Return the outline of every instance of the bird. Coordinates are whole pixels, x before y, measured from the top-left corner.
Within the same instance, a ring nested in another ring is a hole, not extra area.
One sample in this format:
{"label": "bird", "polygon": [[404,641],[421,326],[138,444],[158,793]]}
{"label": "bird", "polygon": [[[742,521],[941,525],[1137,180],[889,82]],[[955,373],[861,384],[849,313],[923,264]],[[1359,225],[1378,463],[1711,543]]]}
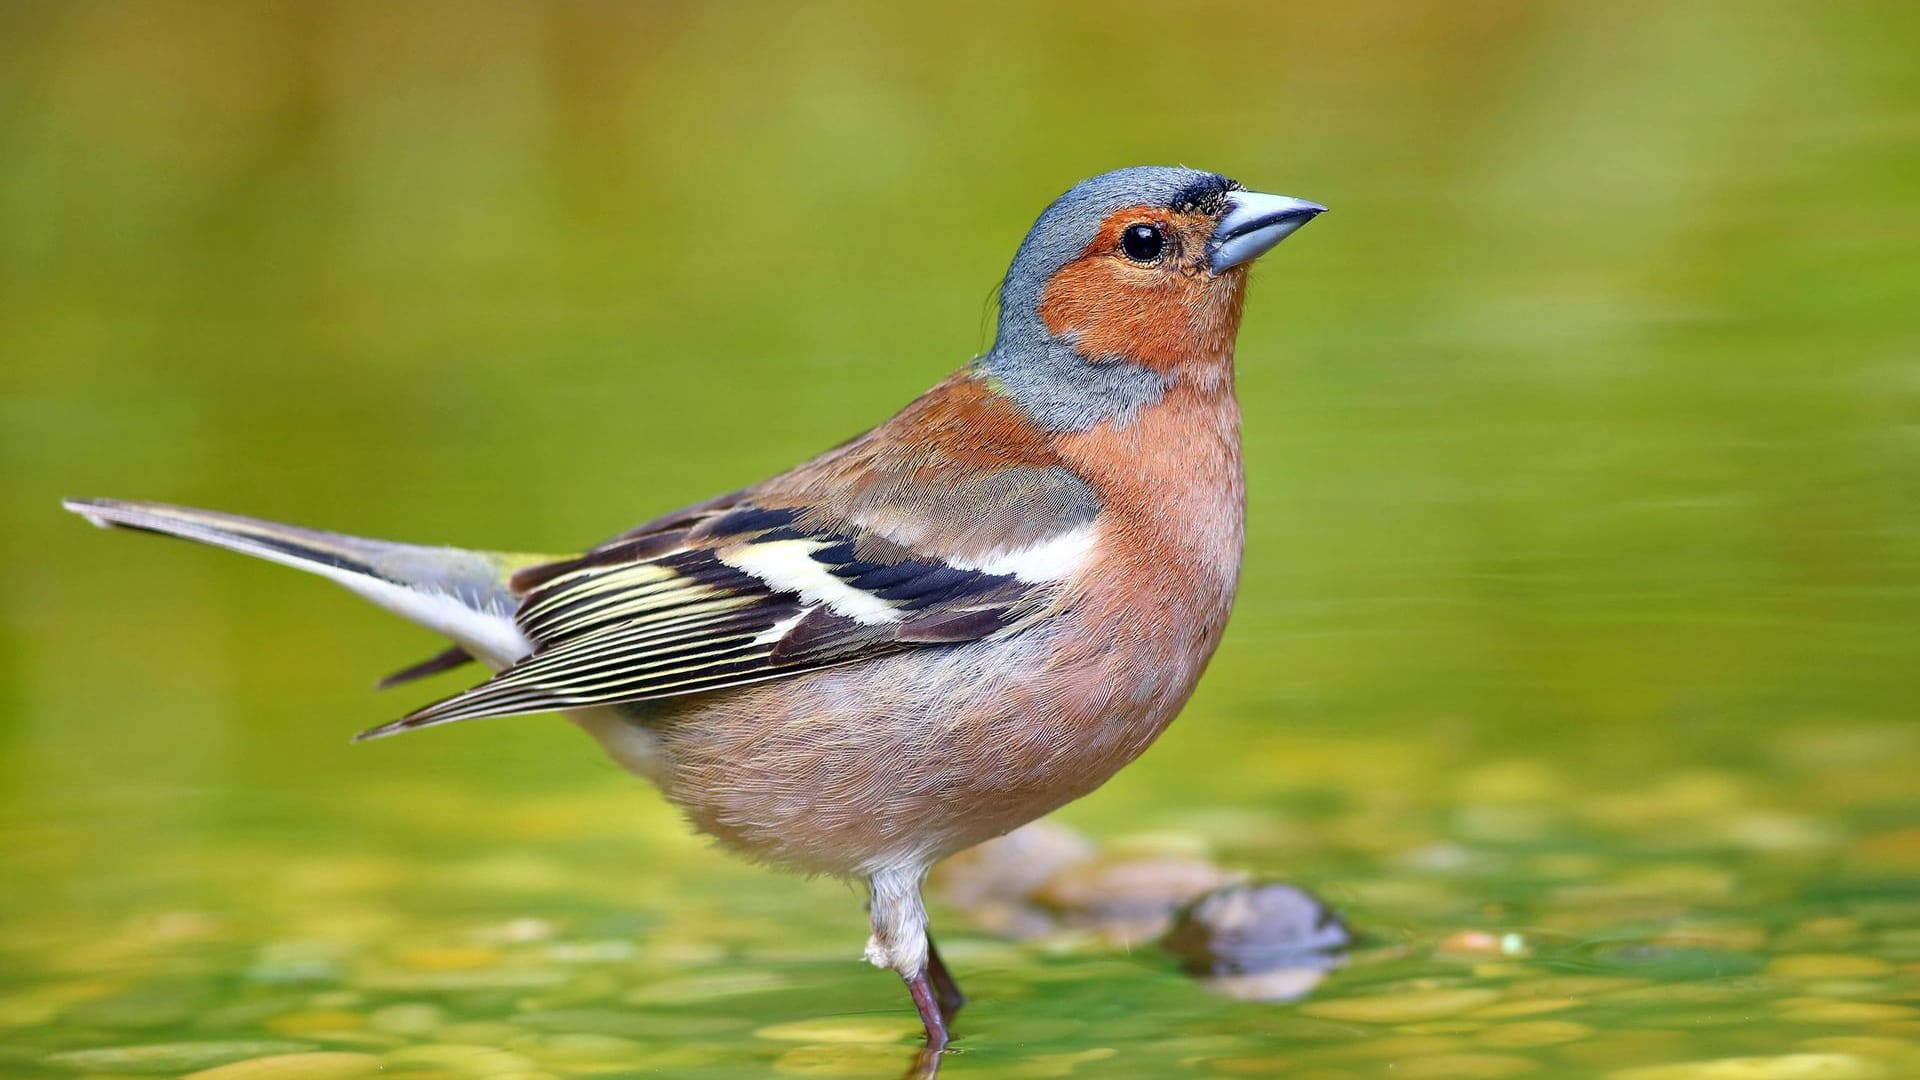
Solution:
{"label": "bird", "polygon": [[928,870],[943,857],[1004,834],[1094,790],[1146,749],[1184,706],[1223,635],[1243,559],[1245,493],[1233,359],[1251,263],[1326,209],[1311,201],[1250,190],[1217,172],[1141,165],[1086,178],[1050,203],[1023,238],[1000,285],[993,344],[878,426],[773,478],[667,513],[580,552],[540,556],[372,540],[165,503],[69,498],[63,505],[98,525],[190,539],[313,572],[451,641],[449,649],[383,680],[393,686],[477,661],[492,671],[485,681],[358,735],[358,741],[478,718],[562,712],[627,770],[653,782],[697,830],[762,864],[865,883],[871,927],[864,958],[903,979],[932,1052],[942,1050],[965,998],[934,945],[921,892]]}

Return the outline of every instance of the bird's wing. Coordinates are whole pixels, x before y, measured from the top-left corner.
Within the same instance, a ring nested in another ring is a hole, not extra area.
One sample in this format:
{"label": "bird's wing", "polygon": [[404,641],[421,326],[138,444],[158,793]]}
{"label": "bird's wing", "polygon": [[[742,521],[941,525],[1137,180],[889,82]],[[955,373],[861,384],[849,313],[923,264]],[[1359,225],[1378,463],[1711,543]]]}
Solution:
{"label": "bird's wing", "polygon": [[1100,499],[997,394],[965,371],[931,390],[887,423],[773,480],[668,514],[574,558],[521,569],[508,584],[522,599],[513,619],[534,650],[486,683],[363,734],[367,738],[458,720],[626,703],[725,689],[913,649],[956,644],[1015,630],[1056,612],[1099,540]]}
{"label": "bird's wing", "polygon": [[758,506],[747,502],[697,524],[625,540],[521,577],[531,586],[514,618],[535,651],[486,683],[364,734],[363,739],[459,720],[624,703],[723,689],[858,661],[897,651],[977,640],[1045,616],[1069,563],[1092,546],[1091,525],[1070,520],[1032,544],[983,559],[950,558],[913,550],[855,526],[814,526],[804,508]]}

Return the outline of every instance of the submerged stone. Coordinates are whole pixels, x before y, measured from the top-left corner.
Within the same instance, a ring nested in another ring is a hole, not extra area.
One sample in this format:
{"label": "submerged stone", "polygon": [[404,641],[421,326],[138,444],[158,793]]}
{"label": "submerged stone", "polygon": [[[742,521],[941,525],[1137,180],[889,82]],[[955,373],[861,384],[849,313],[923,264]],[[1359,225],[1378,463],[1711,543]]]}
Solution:
{"label": "submerged stone", "polygon": [[1302,1014],[1325,1019],[1370,1023],[1393,1024],[1410,1023],[1456,1016],[1492,1003],[1500,997],[1499,991],[1479,988],[1458,988],[1412,991],[1371,995],[1314,1002],[1301,1008]]}
{"label": "submerged stone", "polygon": [[1354,936],[1337,914],[1309,893],[1286,884],[1228,886],[1209,893],[1180,911],[1162,944],[1177,956],[1188,973],[1202,977],[1215,991],[1243,1000],[1289,1001],[1308,994],[1329,970],[1339,965]]}
{"label": "submerged stone", "polygon": [[934,882],[954,905],[969,909],[996,902],[1024,903],[1046,882],[1068,868],[1093,860],[1096,850],[1092,842],[1079,833],[1060,824],[1045,820],[1031,823],[1001,837],[992,839],[945,860],[935,872]]}
{"label": "submerged stone", "polygon": [[1048,880],[1034,895],[1039,902],[1079,923],[1114,924],[1163,919],[1206,892],[1237,881],[1240,877],[1205,859],[1188,855],[1171,854],[1106,858],[1073,866]]}
{"label": "submerged stone", "polygon": [[1327,976],[1326,970],[1307,968],[1283,968],[1278,970],[1247,974],[1207,976],[1202,981],[1209,990],[1235,1000],[1277,1002],[1295,1001],[1312,992]]}

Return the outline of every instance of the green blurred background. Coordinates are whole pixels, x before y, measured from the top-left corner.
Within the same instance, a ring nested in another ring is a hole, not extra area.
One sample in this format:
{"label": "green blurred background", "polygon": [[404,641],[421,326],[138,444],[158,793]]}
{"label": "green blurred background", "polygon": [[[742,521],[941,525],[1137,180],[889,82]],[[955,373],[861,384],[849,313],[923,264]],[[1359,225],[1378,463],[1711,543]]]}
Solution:
{"label": "green blurred background", "polygon": [[[1890,1008],[1849,1037],[1910,1040],[1920,951],[1920,730],[1920,7],[1905,3],[1508,3],[865,5],[12,3],[0,8],[0,821],[0,1015],[30,1072],[49,1051],[186,1037],[187,1013],[122,1030],[72,1002],[251,1000],[260,951],[302,943],[335,958],[338,995],[394,943],[535,916],[574,934],[659,945],[606,988],[774,969],[792,995],[717,999],[710,1022],[905,1009],[883,977],[853,967],[862,921],[845,888],[769,877],[706,851],[658,800],[552,718],[477,723],[352,749],[345,738],[456,684],[371,694],[370,680],[438,645],[313,579],[206,550],[93,532],[56,508],[63,494],[157,498],[395,539],[557,552],[774,471],[871,424],[989,343],[991,290],[1034,214],[1077,178],[1128,163],[1191,163],[1334,207],[1257,271],[1239,349],[1250,483],[1247,567],[1232,629],[1191,707],[1148,757],[1064,817],[1108,842],[1148,833],[1320,889],[1365,927],[1408,948],[1331,991],[1495,979],[1428,956],[1433,941],[1468,925],[1559,934],[1534,963],[1591,972],[1594,941],[1641,940],[1688,919],[1759,928],[1740,963],[1634,972],[1656,986],[1714,984],[1806,951],[1874,961],[1837,1000]],[[1284,1007],[1222,1004],[1148,957],[1052,961],[981,941],[980,1048],[950,1071],[1004,1076],[1089,1046],[1119,1048],[1100,1075],[1238,1075],[1221,1061],[1283,1062],[1313,1041]],[[1489,1050],[1472,1031],[1427,1056],[1508,1057],[1552,1075],[1724,1053],[1875,1055],[1787,1021],[1807,986],[1750,978],[1735,1020],[1662,1043],[1661,1004],[1587,1017],[1613,1055]],[[785,1043],[735,1036],[658,1042],[718,1076],[779,1064]],[[493,1023],[517,1005],[451,996],[442,1006]],[[151,927],[184,912],[214,927],[176,942]],[[1626,888],[1627,908],[1595,914],[1588,889]],[[1248,1045],[1178,1054],[1163,1048],[1214,1036]]]}

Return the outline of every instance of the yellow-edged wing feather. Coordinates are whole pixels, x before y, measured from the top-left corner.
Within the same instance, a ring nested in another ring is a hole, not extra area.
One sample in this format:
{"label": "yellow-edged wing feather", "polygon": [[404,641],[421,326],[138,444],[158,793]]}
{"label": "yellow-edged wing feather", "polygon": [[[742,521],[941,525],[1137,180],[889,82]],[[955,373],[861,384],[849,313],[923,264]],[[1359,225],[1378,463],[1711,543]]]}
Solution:
{"label": "yellow-edged wing feather", "polygon": [[534,571],[514,620],[535,647],[531,655],[479,686],[359,736],[364,739],[459,720],[625,703],[718,690],[843,664],[906,648],[974,640],[1005,629],[1029,611],[1032,587],[1006,575],[968,569],[903,553],[892,559],[865,557],[860,537],[798,529],[795,510],[733,509],[695,532],[683,530],[621,541],[575,560]]}

